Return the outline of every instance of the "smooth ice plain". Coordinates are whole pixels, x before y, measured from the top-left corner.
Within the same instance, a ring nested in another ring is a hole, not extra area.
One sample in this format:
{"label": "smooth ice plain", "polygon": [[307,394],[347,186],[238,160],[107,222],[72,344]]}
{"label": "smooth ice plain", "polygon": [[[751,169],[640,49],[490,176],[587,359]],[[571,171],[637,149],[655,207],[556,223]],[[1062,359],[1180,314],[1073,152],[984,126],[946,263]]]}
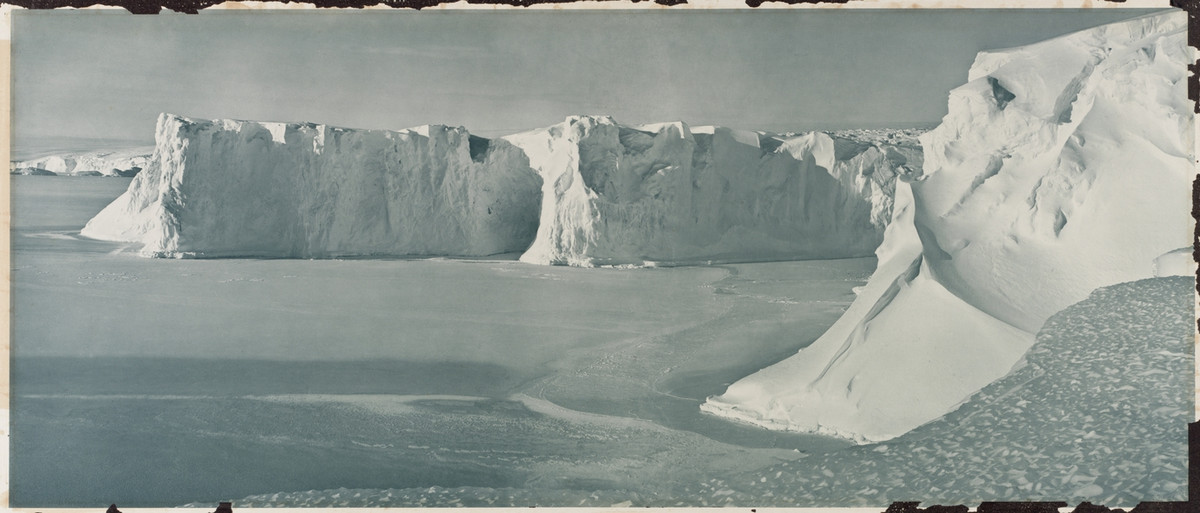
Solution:
{"label": "smooth ice plain", "polygon": [[545,489],[550,498],[537,504],[564,504],[554,493],[651,488],[654,495],[709,473],[757,467],[847,445],[843,442],[739,426],[699,413],[698,403],[749,372],[790,355],[836,319],[873,268],[872,259],[631,270],[533,266],[509,260],[147,260],[123,251],[121,245],[78,238],[81,225],[128,186],[128,178],[15,177],[14,332],[15,435],[13,488],[18,502],[76,507],[112,499],[124,504],[158,506],[274,492],[354,487],[472,487]]}

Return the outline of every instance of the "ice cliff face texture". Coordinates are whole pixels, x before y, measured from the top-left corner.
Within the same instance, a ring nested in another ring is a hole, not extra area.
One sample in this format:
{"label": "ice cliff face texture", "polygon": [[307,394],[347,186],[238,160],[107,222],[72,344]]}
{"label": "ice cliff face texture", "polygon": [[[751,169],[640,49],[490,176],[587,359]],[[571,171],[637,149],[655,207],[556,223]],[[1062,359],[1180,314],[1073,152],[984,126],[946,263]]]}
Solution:
{"label": "ice cliff face texture", "polygon": [[640,264],[646,261],[681,263],[710,261],[830,258],[869,255],[879,244],[891,213],[894,182],[904,165],[920,166],[920,156],[914,147],[863,143],[819,133],[788,137],[716,127],[691,128],[682,122],[635,127],[621,126],[608,117],[579,116],[545,129],[508,136],[504,139],[526,151],[531,165],[544,179],[540,225],[534,243],[520,259],[531,263],[581,265]]}
{"label": "ice cliff face texture", "polygon": [[348,130],[316,125],[193,120],[165,114],[158,122],[155,152],[128,191],[91,221],[82,233],[89,237],[142,243],[145,254],[161,256],[236,256],[315,257],[346,255],[480,255],[524,251],[522,260],[542,264],[592,265],[846,257],[868,255],[878,246],[891,213],[896,176],[921,163],[915,144],[881,144],[818,133],[784,137],[708,126],[694,131],[682,122],[627,128],[606,117],[574,117],[549,128],[491,140],[469,136],[465,130],[434,126],[397,132]]}
{"label": "ice cliff face texture", "polygon": [[114,150],[96,151],[77,154],[66,154],[54,155],[31,160],[15,162],[11,164],[11,174],[30,175],[72,175],[85,176],[89,175],[102,176],[134,176],[149,164],[152,148],[132,148],[124,150]]}
{"label": "ice cliff face texture", "polygon": [[194,120],[165,114],[157,122],[156,147],[146,170],[137,176],[127,191],[90,221],[81,233],[96,239],[140,242],[143,253],[158,256],[234,256],[319,257],[349,255],[485,255],[525,250],[536,232],[540,185],[523,152],[502,141],[475,138],[461,128],[427,126],[401,131],[348,130],[321,125]]}
{"label": "ice cliff face texture", "polygon": [[948,412],[984,386],[1008,373],[1034,341],[1033,335],[1052,314],[1084,298],[1095,288],[1173,272],[1191,273],[1193,267],[1173,264],[1191,243],[1190,204],[1192,120],[1185,79],[1192,53],[1186,46],[1186,13],[1166,12],[1108,25],[1024,47],[980,54],[971,69],[968,83],[950,92],[949,112],[939,127],[923,136],[924,175],[898,186],[895,218],[879,251],[880,266],[853,305],[827,333],[797,355],[737,382],[702,407],[708,412],[777,429],[823,432],[863,441],[890,439]]}

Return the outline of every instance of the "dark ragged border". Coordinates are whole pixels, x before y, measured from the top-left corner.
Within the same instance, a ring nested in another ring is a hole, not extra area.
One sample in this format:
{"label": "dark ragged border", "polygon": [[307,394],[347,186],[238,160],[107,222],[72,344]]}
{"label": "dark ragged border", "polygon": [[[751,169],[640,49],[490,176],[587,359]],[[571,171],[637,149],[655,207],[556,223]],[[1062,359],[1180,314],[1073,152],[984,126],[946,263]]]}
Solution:
{"label": "dark ragged border", "polygon": [[[164,9],[181,13],[196,14],[201,10],[224,2],[217,0],[49,0],[0,0],[1,3],[32,9],[78,8],[101,5],[123,8],[134,14],[158,14]],[[1189,424],[1189,498],[1187,502],[1142,502],[1127,513],[1200,513],[1200,421]],[[324,8],[358,8],[382,5],[398,8],[418,10],[457,0],[309,0],[302,2],[291,0],[274,0],[284,3],[305,3]],[[1056,513],[1069,506],[1065,501],[1047,502],[981,502],[975,509],[975,513]],[[921,508],[919,502],[897,502],[890,505],[884,513],[968,513],[971,509],[965,505],[932,505]],[[1200,0],[1170,0],[1170,6],[1189,12],[1188,41],[1190,47],[1200,48]],[[1197,222],[1194,232],[1193,257],[1200,263],[1200,176],[1193,183],[1193,201],[1192,216]],[[468,4],[485,5],[506,5],[522,7],[538,4],[557,4],[572,3],[578,0],[466,0]],[[1195,112],[1200,115],[1200,65],[1194,62],[1189,64],[1188,95],[1195,105]],[[767,2],[794,4],[845,4],[856,0],[743,0],[748,7],[755,8]],[[1126,513],[1123,509],[1111,509],[1105,506],[1084,502],[1073,508],[1071,513]],[[687,0],[631,0],[635,3],[653,3],[666,6],[687,4]],[[233,513],[228,503],[223,503],[216,509],[221,513]],[[732,508],[742,512],[757,513],[755,509]],[[114,504],[108,512],[118,511]],[[1200,278],[1196,290],[1200,294]],[[1200,329],[1200,318],[1196,325]]]}
{"label": "dark ragged border", "polygon": [[[104,5],[124,8],[134,14],[156,14],[165,9],[181,13],[196,14],[200,10],[223,2],[219,0],[141,0],[17,0],[1,2],[32,9],[50,9],[64,7],[81,7]],[[446,3],[452,3],[457,0],[273,0],[285,3],[305,3],[324,8],[358,8],[382,5],[395,8],[420,9]],[[578,0],[466,0],[469,4],[486,5],[506,5],[523,7],[538,4],[552,4],[571,3]],[[631,0],[636,3],[651,2],[666,6],[686,4],[686,0]],[[755,7],[762,4],[762,0],[746,0],[747,4]],[[807,2],[816,3],[817,0],[787,0],[795,2]],[[833,0],[842,3],[849,0]]]}
{"label": "dark ragged border", "polygon": [[[155,14],[164,9],[182,13],[195,14],[200,10],[223,2],[219,0],[141,0],[9,0],[0,2],[32,9],[51,9],[63,7],[84,7],[102,5],[124,8],[135,14]],[[398,8],[420,9],[446,3],[452,3],[458,0],[273,0],[283,3],[306,3],[325,8],[358,8],[381,5]],[[582,0],[466,0],[467,4],[484,5],[528,6],[538,4],[554,4],[573,3]],[[768,2],[794,5],[801,4],[846,4],[859,0],[743,0],[748,7],[756,8]],[[1200,0],[1170,0],[1170,5],[1186,10],[1195,18],[1195,9],[1200,6]],[[653,3],[667,6],[687,4],[687,0],[630,0],[635,3]],[[1196,46],[1193,38],[1188,39],[1192,46]],[[1119,3],[1125,0],[1108,0]],[[1194,76],[1191,84],[1196,83]],[[600,2],[613,0],[595,0]]]}

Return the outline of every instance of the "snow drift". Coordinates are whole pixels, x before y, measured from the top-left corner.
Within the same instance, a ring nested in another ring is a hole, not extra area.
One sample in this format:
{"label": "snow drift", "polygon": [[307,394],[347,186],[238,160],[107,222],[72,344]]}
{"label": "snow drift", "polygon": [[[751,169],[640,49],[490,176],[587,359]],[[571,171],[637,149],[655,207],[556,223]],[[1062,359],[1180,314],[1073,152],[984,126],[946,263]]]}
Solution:
{"label": "snow drift", "polygon": [[640,264],[646,261],[678,263],[847,257],[869,255],[878,246],[891,213],[894,179],[909,166],[919,166],[920,155],[915,146],[870,144],[816,132],[794,137],[716,127],[691,127],[681,122],[631,127],[618,124],[610,117],[574,116],[554,126],[503,138],[526,151],[532,167],[543,177],[541,216],[536,240],[520,259],[532,263],[577,265]]}
{"label": "snow drift", "polygon": [[12,174],[33,175],[120,176],[127,177],[134,176],[148,165],[153,148],[147,147],[139,147],[119,150],[105,150],[80,153],[67,153],[48,156],[30,160],[13,162],[11,166]]}
{"label": "snow drift", "polygon": [[155,149],[146,170],[137,176],[126,192],[86,224],[82,234],[91,238],[142,243],[142,253],[159,256],[229,256],[318,257],[353,255],[485,255],[525,250],[535,234],[540,183],[523,153],[507,142],[473,137],[464,129],[433,125],[398,131],[352,130],[312,124],[263,123],[227,120],[205,121],[164,114],[158,119]]}
{"label": "snow drift", "polygon": [[1186,44],[1186,13],[1169,11],[1098,27],[1029,46],[978,54],[967,83],[950,92],[949,112],[939,127],[921,137],[924,153],[924,174],[898,186],[894,219],[879,250],[879,267],[850,309],[828,332],[798,354],[741,380],[701,406],[707,412],[775,429],[820,432],[866,442],[888,439],[945,414],[981,388],[1011,371],[1034,341],[1034,334],[1052,314],[1082,299],[1098,287],[1176,272],[1191,272],[1191,267],[1174,261],[1191,243],[1190,184],[1194,174],[1190,152],[1193,119],[1186,93],[1187,66],[1193,54]]}

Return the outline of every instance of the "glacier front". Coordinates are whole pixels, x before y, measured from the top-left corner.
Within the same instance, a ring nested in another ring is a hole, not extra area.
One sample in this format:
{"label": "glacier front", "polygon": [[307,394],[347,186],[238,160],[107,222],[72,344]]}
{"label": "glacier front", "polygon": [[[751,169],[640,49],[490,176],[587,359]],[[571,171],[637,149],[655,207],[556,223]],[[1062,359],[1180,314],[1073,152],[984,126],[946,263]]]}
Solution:
{"label": "glacier front", "polygon": [[429,126],[395,132],[335,128],[323,125],[197,120],[164,113],[158,121],[155,150],[127,192],[87,223],[83,236],[142,244],[142,254],[171,257],[321,257],[363,255],[390,256],[477,256],[523,251],[521,260],[531,263],[580,266],[657,263],[685,264],[718,261],[753,261],[866,256],[878,246],[891,213],[896,178],[920,167],[921,155],[911,131],[886,142],[820,132],[780,135],[717,127],[692,128],[681,122],[629,127],[602,116],[574,116],[552,127],[489,140],[470,135],[464,128]]}
{"label": "glacier front", "polygon": [[554,126],[503,138],[526,151],[532,167],[543,176],[541,216],[536,239],[520,260],[542,264],[590,265],[641,264],[645,262],[687,263],[853,257],[869,255],[880,244],[892,207],[893,188],[897,176],[919,167],[921,155],[915,144],[877,144],[816,132],[799,135],[779,135],[720,127],[690,127],[682,122],[626,127],[605,116],[574,116]]}
{"label": "glacier front", "polygon": [[127,191],[87,223],[81,234],[90,238],[141,243],[143,255],[177,257],[263,256],[300,258],[369,255],[444,255],[479,256],[526,250],[535,233],[541,184],[522,151],[503,141],[472,137],[465,129],[434,125],[399,131],[353,130],[322,125],[196,120],[163,113],[156,124],[156,146],[146,170],[138,174]]}
{"label": "glacier front", "polygon": [[714,414],[775,429],[826,433],[863,442],[890,439],[939,417],[1018,365],[1045,320],[1097,288],[1173,272],[1192,274],[1194,265],[1172,265],[1192,244],[1191,204],[1193,116],[1186,94],[1187,66],[1194,58],[1186,43],[1187,14],[1172,10],[1094,28],[1028,46],[979,54],[970,70],[968,83],[950,92],[949,111],[940,126],[922,136],[924,172],[897,186],[894,219],[878,252],[880,266],[847,312],[822,337],[794,356],[732,384],[724,394],[710,398],[701,408]]}

